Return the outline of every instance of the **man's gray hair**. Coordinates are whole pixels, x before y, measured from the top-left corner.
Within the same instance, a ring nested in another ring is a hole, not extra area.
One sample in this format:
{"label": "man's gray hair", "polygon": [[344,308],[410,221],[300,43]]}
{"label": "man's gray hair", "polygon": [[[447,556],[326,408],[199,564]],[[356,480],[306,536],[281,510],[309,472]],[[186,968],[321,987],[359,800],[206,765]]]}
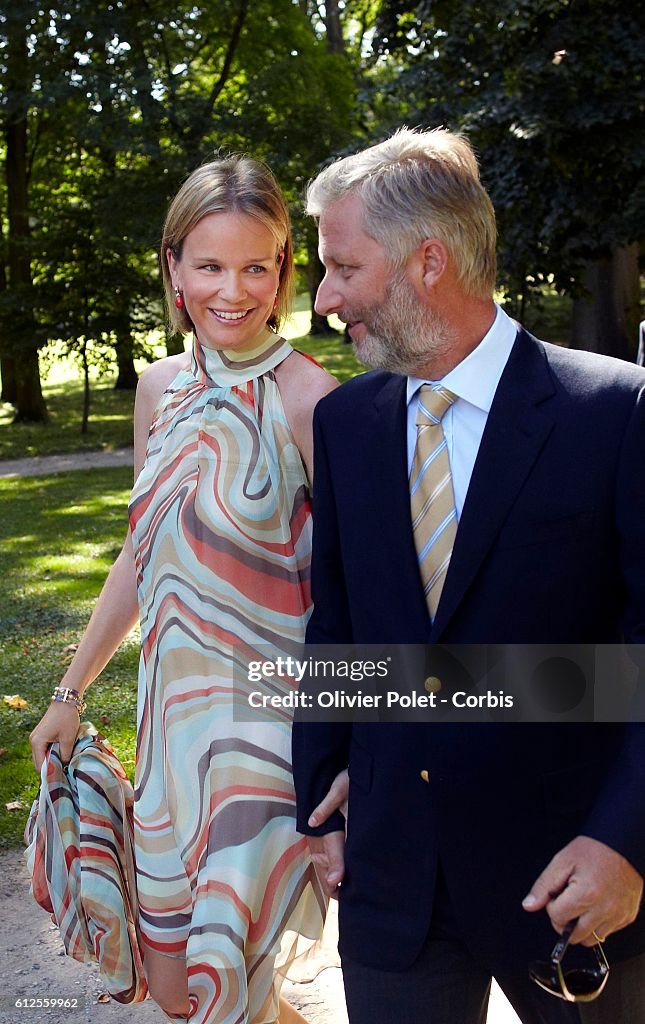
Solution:
{"label": "man's gray hair", "polygon": [[423,131],[401,128],[387,140],[332,164],[323,170],[307,187],[306,212],[318,218],[329,205],[350,195],[358,196],[363,206],[364,231],[386,248],[394,269],[401,267],[412,251],[426,239],[439,239],[446,245],[463,286],[468,293],[481,298],[489,298],[493,292],[496,276],[496,227],[493,206],[480,181],[477,161],[472,147],[462,135],[441,129]]}

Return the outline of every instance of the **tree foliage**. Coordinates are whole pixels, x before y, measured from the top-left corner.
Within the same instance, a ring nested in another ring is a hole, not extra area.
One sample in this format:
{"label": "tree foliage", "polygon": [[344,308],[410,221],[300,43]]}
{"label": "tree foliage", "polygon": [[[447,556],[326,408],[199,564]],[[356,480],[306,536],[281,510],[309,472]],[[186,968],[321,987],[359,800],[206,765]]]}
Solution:
{"label": "tree foliage", "polygon": [[[417,7],[399,0],[382,3],[376,51],[400,62],[401,74],[398,85],[410,123],[443,124],[465,130],[480,152],[484,178],[494,200],[500,225],[502,282],[513,299],[549,280],[560,290],[580,299],[589,278],[589,266],[612,260],[616,253],[645,237],[645,78],[643,68],[645,9],[626,0],[542,0],[538,3],[503,0],[493,5],[471,0],[423,0]],[[636,337],[632,315],[631,336]]]}
{"label": "tree foliage", "polygon": [[[119,0],[103,6],[84,0],[62,0],[43,11],[24,0],[14,0],[11,21],[0,18],[0,72],[7,86],[1,122],[8,151],[17,110],[21,115],[24,173],[17,175],[14,163],[6,163],[2,209],[1,342],[3,380],[19,342],[37,360],[37,348],[50,339],[62,339],[83,354],[89,341],[117,352],[120,386],[133,386],[137,333],[162,322],[155,253],[168,200],[193,167],[222,151],[243,150],[268,160],[293,199],[337,141],[346,142],[353,116],[355,82],[347,60],[331,51],[306,10],[290,0],[208,0],[202,3],[175,2],[171,16],[159,0]],[[23,281],[11,269],[18,236],[14,227],[16,207],[22,217]],[[12,77],[10,40],[23,40],[22,80]],[[25,311],[24,327],[15,331],[21,309]],[[18,206],[12,197],[19,184],[23,188]]]}
{"label": "tree foliage", "polygon": [[[357,148],[402,123],[463,127],[477,147],[499,218],[501,283],[516,304],[547,280],[576,299],[578,332],[588,344],[600,324],[609,349],[626,355],[637,311],[638,246],[645,233],[645,82],[642,71],[645,9],[626,0],[501,0],[494,5],[472,0],[228,0],[176,1],[170,9],[159,0],[115,0],[103,5],[84,0],[57,0],[44,8],[30,0],[13,0],[0,11],[0,153],[5,171],[0,182],[0,361],[4,399],[15,402],[18,418],[46,418],[38,373],[38,349],[52,339],[63,340],[84,359],[90,351],[117,354],[119,387],[135,385],[134,359],[143,333],[163,322],[156,251],[167,202],[196,165],[222,151],[248,151],[271,164],[292,203],[297,244],[314,292],[319,274],[314,227],[302,216],[300,202],[305,183],[328,159]],[[594,302],[585,306],[585,288]]]}

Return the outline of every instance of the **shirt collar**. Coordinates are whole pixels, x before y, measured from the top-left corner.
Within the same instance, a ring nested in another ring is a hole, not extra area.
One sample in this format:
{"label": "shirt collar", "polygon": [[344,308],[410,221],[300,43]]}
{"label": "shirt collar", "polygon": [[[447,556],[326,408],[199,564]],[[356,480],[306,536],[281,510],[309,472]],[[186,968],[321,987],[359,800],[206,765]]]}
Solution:
{"label": "shirt collar", "polygon": [[[441,383],[460,399],[465,401],[480,409],[487,414],[490,410],[497,387],[516,338],[517,326],[508,316],[496,303],[496,317],[490,329],[474,350],[442,378]],[[423,383],[437,383],[414,377],[407,377],[407,399],[408,405]]]}

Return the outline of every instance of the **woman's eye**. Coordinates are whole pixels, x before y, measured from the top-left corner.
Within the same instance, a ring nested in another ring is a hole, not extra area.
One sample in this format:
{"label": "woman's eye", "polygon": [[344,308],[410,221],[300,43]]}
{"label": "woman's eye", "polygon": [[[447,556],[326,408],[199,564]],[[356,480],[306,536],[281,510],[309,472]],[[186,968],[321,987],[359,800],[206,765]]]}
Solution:
{"label": "woman's eye", "polygon": [[266,267],[265,267],[261,265],[253,265],[249,268],[252,273],[262,273],[266,272]]}
{"label": "woman's eye", "polygon": [[221,269],[219,265],[217,264],[212,263],[203,266],[202,269],[212,272],[217,271]]}

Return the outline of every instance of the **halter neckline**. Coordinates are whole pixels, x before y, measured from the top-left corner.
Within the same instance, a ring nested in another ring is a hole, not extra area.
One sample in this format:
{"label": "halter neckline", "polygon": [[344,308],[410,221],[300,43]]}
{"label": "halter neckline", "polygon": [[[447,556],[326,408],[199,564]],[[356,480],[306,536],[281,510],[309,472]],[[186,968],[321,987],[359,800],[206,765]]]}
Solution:
{"label": "halter neckline", "polygon": [[194,336],[192,355],[192,371],[199,382],[211,387],[231,386],[242,385],[256,379],[279,365],[294,349],[285,339],[268,331],[253,349],[241,351],[230,349],[212,349],[204,346]]}

